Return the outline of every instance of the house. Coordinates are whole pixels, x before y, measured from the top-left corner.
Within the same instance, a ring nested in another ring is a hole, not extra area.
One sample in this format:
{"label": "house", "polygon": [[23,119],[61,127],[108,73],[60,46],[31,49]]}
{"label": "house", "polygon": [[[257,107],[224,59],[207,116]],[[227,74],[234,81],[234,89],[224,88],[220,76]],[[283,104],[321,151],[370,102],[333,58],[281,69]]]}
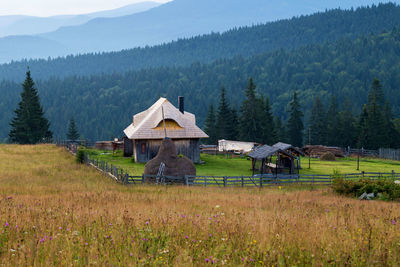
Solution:
{"label": "house", "polygon": [[223,139],[218,141],[218,150],[221,152],[231,151],[239,153],[243,153],[246,154],[253,150],[254,148],[257,144],[253,142],[247,142],[237,141],[225,140]]}
{"label": "house", "polygon": [[165,98],[161,98],[147,110],[135,115],[131,124],[123,131],[129,141],[125,142],[126,146],[125,151],[131,151],[134,157],[136,162],[144,163],[152,159],[156,156],[163,139],[167,137],[173,140],[177,149],[177,153],[185,155],[195,163],[200,163],[200,149],[199,145],[200,138],[208,138],[208,135],[201,130],[196,124],[195,115],[188,112],[184,111],[184,101],[183,97],[179,97],[179,110],[174,106]]}

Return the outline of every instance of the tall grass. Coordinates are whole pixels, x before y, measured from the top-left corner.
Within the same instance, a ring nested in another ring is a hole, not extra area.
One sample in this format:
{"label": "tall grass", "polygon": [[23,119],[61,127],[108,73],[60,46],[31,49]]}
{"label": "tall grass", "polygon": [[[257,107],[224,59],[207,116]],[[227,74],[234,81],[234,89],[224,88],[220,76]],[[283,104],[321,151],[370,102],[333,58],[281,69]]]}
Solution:
{"label": "tall grass", "polygon": [[400,261],[400,203],[363,202],[334,195],[329,189],[315,190],[286,190],[282,188],[259,189],[253,188],[235,189],[141,186],[127,187],[116,184],[92,169],[75,163],[74,158],[63,150],[50,146],[16,146],[0,145],[0,261],[3,265],[32,266],[52,265],[61,266],[73,265],[78,266],[96,265],[111,266],[155,266],[159,265],[202,266],[214,263],[218,265],[239,266],[346,265],[366,266],[379,265],[398,265]]}

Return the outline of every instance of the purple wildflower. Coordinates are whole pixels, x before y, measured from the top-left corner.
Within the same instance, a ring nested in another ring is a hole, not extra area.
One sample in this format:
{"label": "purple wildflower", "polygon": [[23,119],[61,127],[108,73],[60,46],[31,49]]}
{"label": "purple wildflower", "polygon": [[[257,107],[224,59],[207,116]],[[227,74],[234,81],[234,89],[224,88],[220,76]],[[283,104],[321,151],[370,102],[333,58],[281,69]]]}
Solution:
{"label": "purple wildflower", "polygon": [[185,239],[188,239],[190,237],[186,236],[185,235]]}
{"label": "purple wildflower", "polygon": [[9,223],[7,221],[5,224],[5,227],[8,227],[9,225]]}
{"label": "purple wildflower", "polygon": [[392,223],[394,226],[396,223],[396,222],[393,218]]}
{"label": "purple wildflower", "polygon": [[59,230],[62,230],[62,227],[60,225]]}
{"label": "purple wildflower", "polygon": [[133,255],[133,253],[130,253],[131,258]]}
{"label": "purple wildflower", "polygon": [[207,258],[204,260],[208,263],[210,260]]}
{"label": "purple wildflower", "polygon": [[145,221],[147,222],[144,224],[148,225],[149,223],[149,221]]}
{"label": "purple wildflower", "polygon": [[213,234],[209,234],[209,237],[213,236],[211,235]]}
{"label": "purple wildflower", "polygon": [[39,240],[41,241],[39,242],[44,243],[45,242],[45,238],[43,238]]}
{"label": "purple wildflower", "polygon": [[89,245],[87,241],[85,244],[86,246]]}

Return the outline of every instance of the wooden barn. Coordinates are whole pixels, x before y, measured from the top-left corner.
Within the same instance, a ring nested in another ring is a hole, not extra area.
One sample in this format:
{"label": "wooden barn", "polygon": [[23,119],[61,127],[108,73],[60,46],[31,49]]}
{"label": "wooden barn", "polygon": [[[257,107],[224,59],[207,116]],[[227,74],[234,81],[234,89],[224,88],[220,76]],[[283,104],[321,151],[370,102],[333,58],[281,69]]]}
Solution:
{"label": "wooden barn", "polygon": [[134,156],[136,162],[145,163],[156,156],[163,139],[167,137],[171,138],[174,142],[176,146],[178,155],[182,154],[188,157],[195,163],[200,163],[200,138],[208,138],[208,135],[201,130],[196,124],[195,115],[188,112],[184,111],[184,101],[183,97],[179,97],[179,110],[174,106],[165,98],[161,98],[147,110],[135,115],[131,124],[124,131],[126,137],[124,151],[125,156]]}

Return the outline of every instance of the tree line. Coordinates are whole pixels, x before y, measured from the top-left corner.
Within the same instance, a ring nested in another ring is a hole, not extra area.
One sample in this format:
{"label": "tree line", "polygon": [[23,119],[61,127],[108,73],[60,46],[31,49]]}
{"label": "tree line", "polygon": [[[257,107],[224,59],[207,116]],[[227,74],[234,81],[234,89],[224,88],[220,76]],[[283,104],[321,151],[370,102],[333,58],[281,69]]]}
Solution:
{"label": "tree line", "polygon": [[400,24],[400,6],[393,3],[387,3],[350,10],[343,10],[337,9],[306,16],[302,16],[254,26],[237,28],[223,33],[215,33],[179,40],[169,43],[156,46],[130,49],[117,52],[97,53],[92,53],[80,55],[73,55],[57,58],[24,60],[0,65],[0,79],[18,81],[22,80],[21,74],[29,66],[35,79],[46,80],[52,77],[87,76],[105,73],[124,73],[128,71],[152,68],[179,66],[189,66],[194,63],[211,63],[219,59],[240,56],[245,58],[281,49],[290,50],[313,44],[322,44],[328,42],[334,42],[344,38],[355,39],[363,35],[376,34],[392,29]]}
{"label": "tree line", "polygon": [[368,94],[368,102],[363,105],[359,115],[354,115],[350,102],[347,98],[340,107],[335,96],[331,97],[329,105],[326,107],[318,96],[316,97],[307,123],[308,127],[305,132],[303,120],[304,115],[295,90],[292,99],[289,104],[287,121],[282,121],[281,117],[272,113],[269,98],[257,93],[256,86],[251,77],[245,90],[245,98],[241,104],[239,112],[227,101],[225,87],[221,89],[219,104],[216,109],[211,102],[205,122],[205,130],[209,137],[206,144],[217,144],[219,139],[248,141],[272,145],[277,142],[286,142],[296,146],[301,147],[305,144],[321,145],[345,147],[349,146],[356,147],[363,147],[371,149],[377,149],[381,147],[400,148],[400,121],[394,119],[389,102],[385,100],[383,89],[379,79],[374,79]]}
{"label": "tree line", "polygon": [[[284,122],[288,120],[288,109],[295,89],[304,115],[304,123],[308,124],[314,102],[317,96],[326,107],[334,95],[341,110],[347,108],[357,117],[360,113],[364,104],[368,102],[368,93],[372,78],[377,76],[383,86],[383,90],[389,101],[395,116],[400,116],[400,93],[398,89],[400,82],[400,30],[395,29],[381,34],[364,36],[354,40],[344,39],[338,42],[319,45],[312,45],[294,50],[279,50],[245,59],[240,57],[215,61],[211,64],[194,64],[189,67],[163,67],[123,73],[95,75],[89,77],[73,76],[65,78],[53,78],[44,81],[36,80],[37,89],[43,105],[43,110],[51,122],[51,130],[56,138],[65,138],[67,122],[73,117],[82,137],[94,140],[108,139],[123,136],[122,130],[130,124],[133,115],[147,109],[162,96],[176,105],[179,94],[184,96],[187,110],[196,115],[197,123],[201,128],[204,124],[210,102],[217,106],[222,83],[225,87],[227,99],[239,116],[242,101],[246,97],[244,89],[252,76],[259,93],[268,99],[272,112]],[[0,141],[6,140],[10,129],[9,123],[13,117],[13,110],[18,104],[21,87],[17,82],[3,81],[0,86]]]}

